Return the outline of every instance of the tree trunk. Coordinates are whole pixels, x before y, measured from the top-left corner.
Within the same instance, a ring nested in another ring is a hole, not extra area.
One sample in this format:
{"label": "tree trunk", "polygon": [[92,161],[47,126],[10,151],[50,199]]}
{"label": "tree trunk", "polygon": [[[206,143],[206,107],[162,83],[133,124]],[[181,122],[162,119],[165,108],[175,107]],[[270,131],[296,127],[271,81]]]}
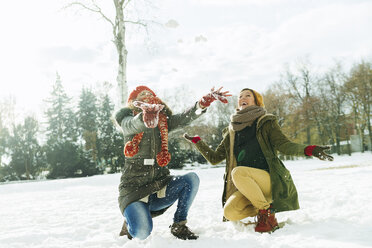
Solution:
{"label": "tree trunk", "polygon": [[123,7],[123,2],[125,1],[114,0],[115,5],[116,9],[116,25],[117,30],[114,30],[115,38],[115,45],[117,49],[118,55],[118,60],[119,64],[117,77],[118,89],[118,99],[119,103],[118,108],[124,106],[128,96],[126,69],[127,63],[127,56],[128,52],[126,48],[125,41],[126,36],[125,35],[125,31],[126,31],[125,27]]}
{"label": "tree trunk", "polygon": [[[368,97],[367,99],[364,104],[363,103],[362,109],[366,117],[366,122],[364,126],[363,124],[362,141],[363,139],[363,152],[367,150],[368,152],[368,143],[364,134],[364,130],[366,127],[369,133],[369,137],[371,142],[372,142],[371,128],[370,117],[370,113],[369,115],[370,110],[368,101]],[[364,148],[365,146],[366,145],[367,145],[367,149]]]}
{"label": "tree trunk", "polygon": [[311,133],[310,126],[307,126],[306,130],[307,134],[307,144],[309,144],[310,146],[311,142]]}
{"label": "tree trunk", "polygon": [[366,112],[367,118],[367,128],[369,133],[370,145],[371,143],[370,151],[372,151],[372,137],[371,126],[370,117],[371,119],[369,112],[370,114],[370,109],[368,105]]}
{"label": "tree trunk", "polygon": [[362,153],[366,152],[365,151],[365,141],[364,128],[365,130],[364,125],[360,128],[360,132],[362,147]]}
{"label": "tree trunk", "polygon": [[372,137],[371,128],[371,124],[369,120],[368,123],[368,128],[370,141],[371,147],[370,146],[370,151],[372,151]]}
{"label": "tree trunk", "polygon": [[347,142],[347,153],[350,157],[351,155],[351,151],[350,136],[347,128],[345,126],[344,131],[345,129],[345,134]]}
{"label": "tree trunk", "polygon": [[26,159],[25,157],[25,165],[26,177],[28,181],[30,178],[29,168],[28,163],[29,162],[27,157]]}
{"label": "tree trunk", "polygon": [[310,114],[309,105],[310,107],[309,100],[308,102],[309,97],[306,97],[306,104],[305,108],[306,108],[305,112],[306,124],[306,128],[307,144],[310,145],[311,143],[311,133]]}
{"label": "tree trunk", "polygon": [[[340,110],[340,105],[338,105],[338,109],[337,116],[334,121],[335,121],[335,130],[336,138],[337,150],[337,154],[340,155],[341,155],[341,144],[340,146],[341,140],[341,125],[340,127],[341,120],[340,115],[341,117]],[[346,131],[347,133],[347,130]]]}

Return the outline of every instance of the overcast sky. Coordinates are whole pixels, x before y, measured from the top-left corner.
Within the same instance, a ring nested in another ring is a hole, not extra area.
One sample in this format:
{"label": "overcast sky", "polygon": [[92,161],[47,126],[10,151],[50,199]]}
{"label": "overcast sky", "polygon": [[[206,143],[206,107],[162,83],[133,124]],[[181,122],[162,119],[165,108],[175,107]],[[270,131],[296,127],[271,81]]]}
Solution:
{"label": "overcast sky", "polygon": [[[345,62],[346,67],[363,59],[372,59],[372,1],[346,0],[342,1],[320,0],[315,1],[307,0],[160,0],[145,8],[141,5],[131,6],[140,17],[167,25],[150,24],[148,34],[139,28],[128,27],[128,88],[132,89],[139,84],[149,85],[155,91],[186,84],[194,88],[196,93],[195,100],[215,85],[221,85],[235,93],[247,86],[262,92],[271,84],[278,79],[286,64],[293,64],[300,59],[307,57],[318,68],[328,68],[333,65],[335,59]],[[65,0],[20,0],[18,1],[1,1],[0,6],[0,97],[14,95],[17,99],[17,105],[25,111],[38,112],[43,108],[43,101],[50,93],[58,71],[69,95],[78,95],[83,85],[95,87],[106,80],[116,86],[117,57],[115,48],[112,42],[112,31],[109,24],[94,14],[76,9],[60,10],[69,2]],[[97,0],[109,17],[113,16],[113,4],[111,0]]]}

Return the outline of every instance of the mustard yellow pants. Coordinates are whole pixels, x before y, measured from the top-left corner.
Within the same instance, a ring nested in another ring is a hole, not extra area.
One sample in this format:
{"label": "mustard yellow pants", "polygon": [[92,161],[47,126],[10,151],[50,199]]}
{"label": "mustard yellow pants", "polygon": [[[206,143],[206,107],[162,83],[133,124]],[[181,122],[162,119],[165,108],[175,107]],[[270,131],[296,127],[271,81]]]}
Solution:
{"label": "mustard yellow pants", "polygon": [[226,202],[224,208],[224,215],[228,220],[233,221],[240,220],[249,217],[255,216],[258,214],[258,210],[263,209],[268,209],[272,201],[271,182],[269,173],[264,170],[242,166],[238,166],[232,170],[231,174],[233,183],[238,190],[229,197]]}

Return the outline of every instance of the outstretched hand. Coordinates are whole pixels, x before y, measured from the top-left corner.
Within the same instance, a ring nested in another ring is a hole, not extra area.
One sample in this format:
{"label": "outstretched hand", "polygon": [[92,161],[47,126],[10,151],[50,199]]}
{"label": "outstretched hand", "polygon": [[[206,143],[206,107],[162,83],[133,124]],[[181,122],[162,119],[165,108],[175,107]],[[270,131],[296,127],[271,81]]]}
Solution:
{"label": "outstretched hand", "polygon": [[203,108],[209,107],[212,102],[216,100],[218,100],[224,103],[228,103],[227,97],[232,96],[231,94],[227,94],[230,92],[228,91],[223,92],[221,91],[223,87],[221,87],[217,90],[213,87],[210,92],[206,95],[202,97],[202,98],[199,102],[200,106]]}
{"label": "outstretched hand", "polygon": [[312,155],[320,159],[321,160],[326,160],[333,161],[334,159],[333,157],[326,153],[325,152],[325,151],[330,150],[331,147],[329,146],[315,146],[312,152]]}
{"label": "outstretched hand", "polygon": [[183,137],[190,142],[195,143],[196,143],[200,140],[202,139],[198,136],[190,136],[186,133],[184,133]]}
{"label": "outstretched hand", "polygon": [[142,109],[143,117],[143,121],[146,127],[149,128],[155,128],[158,124],[159,119],[159,115],[160,111],[164,108],[164,105],[160,104],[151,104],[139,101],[134,101],[133,104],[134,106],[139,108]]}

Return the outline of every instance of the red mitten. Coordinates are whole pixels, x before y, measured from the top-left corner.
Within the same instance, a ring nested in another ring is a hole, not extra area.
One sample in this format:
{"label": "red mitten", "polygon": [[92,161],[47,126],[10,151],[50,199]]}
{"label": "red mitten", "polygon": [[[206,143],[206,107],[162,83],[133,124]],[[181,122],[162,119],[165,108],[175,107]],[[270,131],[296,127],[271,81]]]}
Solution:
{"label": "red mitten", "polygon": [[203,108],[209,107],[212,102],[216,100],[216,99],[213,95],[212,93],[208,93],[207,95],[203,96],[199,102],[200,106]]}
{"label": "red mitten", "polygon": [[164,108],[164,105],[160,104],[151,104],[139,101],[132,102],[134,106],[142,109],[143,119],[144,123],[147,128],[155,128],[158,124],[159,119],[159,115],[160,111]]}
{"label": "red mitten", "polygon": [[183,136],[185,139],[191,142],[196,144],[197,142],[201,140],[202,139],[198,136],[189,136],[186,132]]}
{"label": "red mitten", "polygon": [[203,108],[209,107],[212,102],[216,100],[218,100],[224,103],[228,103],[227,97],[230,96],[229,91],[221,92],[221,89],[224,87],[220,87],[218,90],[214,90],[214,86],[211,90],[211,92],[204,96],[203,96],[199,102],[200,106]]}
{"label": "red mitten", "polygon": [[311,146],[307,146],[304,151],[306,156],[314,156],[320,159],[321,160],[326,160],[333,161],[334,158],[330,155],[326,153],[325,152],[325,151],[330,150],[331,147],[329,146],[323,146],[309,145]]}

